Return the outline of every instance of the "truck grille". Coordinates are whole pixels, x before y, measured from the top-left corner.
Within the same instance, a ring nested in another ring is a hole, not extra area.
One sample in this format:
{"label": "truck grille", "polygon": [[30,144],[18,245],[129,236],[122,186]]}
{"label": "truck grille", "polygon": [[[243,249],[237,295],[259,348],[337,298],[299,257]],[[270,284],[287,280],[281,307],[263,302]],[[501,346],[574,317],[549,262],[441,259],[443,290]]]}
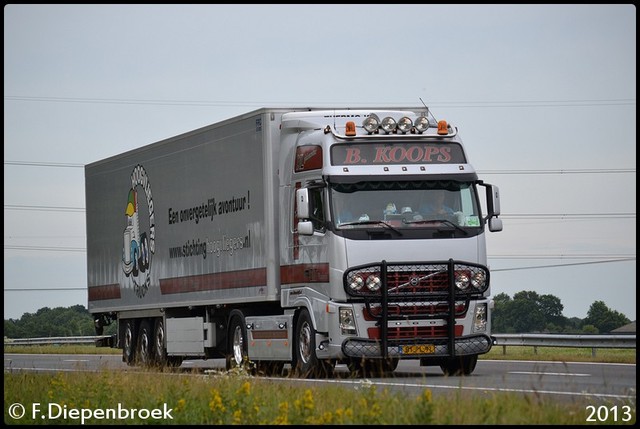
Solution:
{"label": "truck grille", "polygon": [[[421,264],[409,263],[390,263],[384,262],[355,267],[344,274],[344,286],[347,293],[354,298],[364,301],[365,307],[363,314],[365,320],[385,320],[438,319],[449,321],[465,317],[468,310],[470,300],[482,298],[489,285],[489,272],[484,266],[466,262],[451,260],[447,261]],[[403,338],[403,333],[395,333],[389,330],[389,338]],[[443,330],[446,336],[446,326]]]}
{"label": "truck grille", "polygon": [[418,264],[414,263],[385,262],[356,266],[344,273],[344,289],[354,302],[364,303],[363,319],[377,322],[367,329],[366,338],[346,338],[343,344],[343,351],[348,356],[388,357],[400,354],[425,353],[434,356],[450,356],[483,353],[491,349],[489,337],[483,334],[475,335],[465,331],[463,324],[456,324],[456,319],[465,318],[473,300],[484,299],[489,286],[489,272],[486,267],[468,262],[451,260],[447,261]]}

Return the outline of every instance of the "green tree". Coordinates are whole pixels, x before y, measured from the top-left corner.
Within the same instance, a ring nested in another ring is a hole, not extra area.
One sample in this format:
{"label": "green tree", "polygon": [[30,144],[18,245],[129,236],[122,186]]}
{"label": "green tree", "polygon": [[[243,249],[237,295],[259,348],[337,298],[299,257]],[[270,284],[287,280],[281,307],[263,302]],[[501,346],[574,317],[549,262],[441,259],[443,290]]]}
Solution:
{"label": "green tree", "polygon": [[494,308],[492,314],[492,331],[498,333],[515,333],[511,319],[509,315],[509,306],[512,301],[511,297],[505,293],[501,293],[493,296],[494,304]]}
{"label": "green tree", "polygon": [[617,328],[629,323],[631,322],[627,317],[620,313],[607,307],[603,301],[595,301],[590,307],[587,313],[587,317],[584,320],[585,325],[593,325],[601,333],[608,333]]}
{"label": "green tree", "polygon": [[541,295],[532,291],[522,291],[515,294],[512,300],[504,293],[499,294],[494,297],[494,309],[492,323],[493,332],[500,333],[519,333],[542,332],[548,331],[553,332],[562,332],[568,323],[567,318],[562,315],[563,307],[559,298],[552,295]]}
{"label": "green tree", "polygon": [[35,313],[26,313],[18,320],[10,319],[4,321],[4,335],[9,338],[61,337],[70,336],[91,336],[95,335],[95,330],[92,316],[84,306],[80,305],[76,305],[67,308],[61,307],[54,308],[44,307],[40,309]]}

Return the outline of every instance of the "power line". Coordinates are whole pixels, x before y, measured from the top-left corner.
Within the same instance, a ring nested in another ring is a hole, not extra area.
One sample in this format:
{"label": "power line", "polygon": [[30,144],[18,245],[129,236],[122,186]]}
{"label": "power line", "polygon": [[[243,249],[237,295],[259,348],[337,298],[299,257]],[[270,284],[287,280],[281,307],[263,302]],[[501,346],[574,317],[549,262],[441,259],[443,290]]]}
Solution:
{"label": "power line", "polygon": [[4,288],[4,292],[10,291],[8,292],[36,291],[40,291],[38,292],[47,291],[54,291],[77,290],[81,290],[85,291],[88,289],[85,287],[61,287],[57,288]]}
{"label": "power line", "polygon": [[[522,174],[561,174],[613,174],[636,173],[636,168],[610,168],[608,169],[563,169],[541,170],[477,170],[478,174],[484,174],[509,175],[513,174],[517,175]],[[69,163],[37,162],[32,161],[4,161],[5,165],[27,166],[42,167],[56,167],[79,168],[84,168],[85,164]]]}
{"label": "power line", "polygon": [[525,214],[502,214],[499,216],[503,219],[564,219],[568,220],[579,219],[599,219],[622,218],[636,218],[636,213],[628,213],[622,212],[624,213],[547,213]]}
{"label": "power line", "polygon": [[564,169],[542,170],[478,170],[478,174],[550,174],[608,174],[631,173],[636,173],[636,168],[619,168],[617,169]]}
{"label": "power line", "polygon": [[85,164],[63,163],[42,162],[20,161],[4,161],[5,166],[6,165],[32,166],[43,167],[64,167],[79,168],[83,168]]}
{"label": "power line", "polygon": [[617,259],[634,258],[635,260],[635,255],[629,254],[610,255],[604,254],[551,254],[547,255],[488,255],[488,259],[595,259],[608,258]]}
{"label": "power line", "polygon": [[[564,219],[568,220],[579,219],[600,219],[623,218],[636,218],[636,214],[628,212],[622,212],[618,213],[548,213],[526,214],[500,214],[501,219]],[[22,205],[4,205],[4,209],[9,210],[46,211],[85,212],[86,208],[80,207],[50,206]]]}
{"label": "power line", "polygon": [[531,269],[551,268],[558,267],[562,267],[584,265],[591,265],[607,263],[620,262],[634,261],[637,259],[634,257],[632,258],[624,258],[613,260],[602,261],[582,262],[576,263],[558,264],[546,265],[523,267],[519,267],[499,269],[491,269],[491,273],[492,272],[517,271]]}
{"label": "power line", "polygon": [[77,212],[83,212],[87,209],[80,207],[75,207],[53,206],[45,206],[23,205],[4,205],[4,209],[11,210],[18,210],[41,211],[54,211]]}
{"label": "power line", "polygon": [[[636,260],[634,256],[633,258],[624,258],[606,261],[599,261],[568,264],[559,264],[539,266],[523,267],[499,269],[492,269],[491,272],[500,272],[522,270],[533,269],[548,268],[581,265],[588,265],[617,262],[622,262]],[[57,287],[55,288],[4,288],[4,292],[19,292],[36,291],[40,292],[55,291],[87,291],[87,287]]]}
{"label": "power line", "polygon": [[[167,105],[200,106],[206,107],[211,106],[219,107],[228,106],[251,106],[258,107],[278,105],[293,106],[300,105],[304,108],[308,103],[302,104],[298,102],[267,102],[245,101],[199,100],[126,99],[66,97],[20,96],[9,96],[3,98],[8,101],[43,102],[68,103],[109,104],[148,105]],[[492,107],[496,108],[503,107],[574,107],[636,105],[636,98],[621,98],[619,99],[547,100],[486,101],[432,101],[429,106],[457,108],[480,107]],[[332,103],[332,105],[385,105],[390,106],[400,105],[406,103],[388,103],[371,102],[343,103]],[[327,103],[320,103],[326,105]]]}
{"label": "power line", "polygon": [[[496,255],[488,255],[488,259],[615,259],[609,262],[615,262],[619,260],[634,260],[636,255],[628,254],[618,254],[614,255],[608,254],[558,254],[536,255]],[[81,252],[86,252],[86,248],[78,247],[35,246],[5,245],[4,250],[22,250],[45,251],[58,251]],[[601,261],[605,263],[610,261]]]}
{"label": "power line", "polygon": [[28,246],[8,245],[4,245],[4,250],[13,250],[36,251],[44,251],[67,252],[86,252],[86,248],[74,247],[68,247],[46,246]]}

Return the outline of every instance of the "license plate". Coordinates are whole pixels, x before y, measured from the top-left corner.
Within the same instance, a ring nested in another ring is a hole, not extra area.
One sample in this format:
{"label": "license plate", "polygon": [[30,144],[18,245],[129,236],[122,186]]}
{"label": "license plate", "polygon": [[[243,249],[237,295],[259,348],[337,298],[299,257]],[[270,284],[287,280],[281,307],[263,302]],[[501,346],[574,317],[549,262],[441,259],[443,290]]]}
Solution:
{"label": "license plate", "polygon": [[431,354],[435,353],[435,345],[431,344],[427,344],[423,345],[403,345],[401,349],[401,354]]}

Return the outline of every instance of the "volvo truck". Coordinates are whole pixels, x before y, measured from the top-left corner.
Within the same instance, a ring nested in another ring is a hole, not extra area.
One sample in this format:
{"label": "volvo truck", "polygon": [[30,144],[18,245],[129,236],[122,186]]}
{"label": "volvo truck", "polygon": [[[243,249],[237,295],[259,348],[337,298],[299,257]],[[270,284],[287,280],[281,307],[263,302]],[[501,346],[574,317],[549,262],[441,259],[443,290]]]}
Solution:
{"label": "volvo truck", "polygon": [[[263,108],[85,165],[88,308],[94,319],[99,345],[122,349],[122,360],[130,365],[178,366],[186,359],[224,359],[227,369],[239,367],[268,374],[280,374],[286,367],[301,377],[330,376],[339,364],[355,374],[376,374],[394,371],[402,359],[418,360],[421,366],[438,365],[445,374],[471,374],[479,356],[492,348],[490,272],[487,262],[486,233],[502,230],[498,187],[481,181],[469,160],[456,126],[435,118],[426,106],[389,108]],[[115,335],[103,335],[105,325],[115,324]],[[447,209],[439,209],[433,204],[438,198]]]}

